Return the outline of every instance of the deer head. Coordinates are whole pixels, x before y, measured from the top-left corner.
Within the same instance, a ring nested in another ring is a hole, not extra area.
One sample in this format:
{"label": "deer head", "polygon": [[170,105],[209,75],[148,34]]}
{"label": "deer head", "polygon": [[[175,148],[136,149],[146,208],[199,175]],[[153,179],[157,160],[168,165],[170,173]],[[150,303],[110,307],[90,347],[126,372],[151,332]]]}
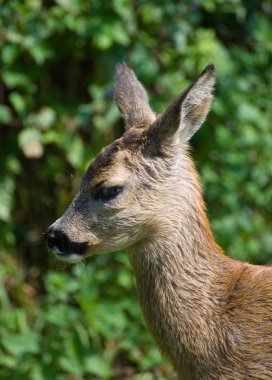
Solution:
{"label": "deer head", "polygon": [[214,65],[207,66],[195,83],[178,97],[158,118],[150,108],[146,91],[136,77],[133,71],[124,64],[118,64],[116,72],[115,100],[125,122],[126,130],[123,136],[101,151],[89,167],[83,178],[79,191],[62,217],[49,227],[46,236],[49,248],[62,260],[77,261],[91,254],[111,252],[129,247],[157,236],[167,234],[171,224],[171,216],[178,207],[184,214],[183,220],[186,224],[186,215],[189,216],[189,205],[196,207],[197,202],[201,203],[199,211],[203,206],[193,164],[187,152],[187,143],[204,121],[210,109],[215,78]]}

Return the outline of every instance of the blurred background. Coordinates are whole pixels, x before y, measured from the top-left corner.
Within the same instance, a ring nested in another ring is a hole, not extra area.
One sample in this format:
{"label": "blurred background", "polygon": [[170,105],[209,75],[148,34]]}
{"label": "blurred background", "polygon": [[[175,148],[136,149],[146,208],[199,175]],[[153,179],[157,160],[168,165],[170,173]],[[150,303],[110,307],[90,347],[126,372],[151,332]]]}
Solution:
{"label": "blurred background", "polygon": [[217,69],[216,101],[206,123],[192,141],[192,153],[201,174],[205,197],[216,239],[232,257],[260,264],[272,263],[272,90],[272,4],[270,0],[257,1],[227,0],[166,1],[116,0],[109,2],[95,0],[0,0],[0,261],[0,379],[44,380],[132,379],[136,380],[175,379],[170,366],[160,355],[146,328],[138,305],[133,275],[126,255],[121,252],[92,258],[85,264],[66,267],[55,261],[47,251],[41,234],[65,209],[79,185],[82,174],[100,149],[122,133],[123,125],[113,99],[113,82],[115,63],[123,61],[128,62],[150,93],[150,101],[156,111],[160,111],[194,80],[206,65],[213,61]]}

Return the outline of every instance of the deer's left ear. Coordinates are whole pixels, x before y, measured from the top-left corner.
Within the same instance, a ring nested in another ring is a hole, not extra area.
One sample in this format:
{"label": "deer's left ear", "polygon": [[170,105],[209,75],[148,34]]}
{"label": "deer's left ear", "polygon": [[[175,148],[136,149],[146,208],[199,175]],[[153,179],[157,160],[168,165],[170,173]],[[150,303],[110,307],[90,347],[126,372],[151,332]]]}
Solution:
{"label": "deer's left ear", "polygon": [[215,81],[215,70],[214,65],[210,64],[205,69],[193,85],[190,87],[175,100],[158,118],[151,127],[149,132],[151,140],[162,142],[166,140],[173,140],[173,138],[181,142],[187,142],[200,127],[206,118],[211,106],[213,97],[213,92]]}

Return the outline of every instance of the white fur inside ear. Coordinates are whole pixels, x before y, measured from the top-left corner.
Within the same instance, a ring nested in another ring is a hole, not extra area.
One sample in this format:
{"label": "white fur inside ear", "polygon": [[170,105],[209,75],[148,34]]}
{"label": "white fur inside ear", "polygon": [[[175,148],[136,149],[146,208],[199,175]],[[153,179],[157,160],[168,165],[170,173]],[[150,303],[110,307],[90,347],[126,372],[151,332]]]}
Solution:
{"label": "white fur inside ear", "polygon": [[186,96],[181,105],[180,129],[181,135],[182,140],[185,142],[189,140],[199,128],[205,120],[207,116],[211,106],[213,97],[213,91],[215,82],[215,78],[213,75],[209,75],[203,74],[197,81],[189,90]]}

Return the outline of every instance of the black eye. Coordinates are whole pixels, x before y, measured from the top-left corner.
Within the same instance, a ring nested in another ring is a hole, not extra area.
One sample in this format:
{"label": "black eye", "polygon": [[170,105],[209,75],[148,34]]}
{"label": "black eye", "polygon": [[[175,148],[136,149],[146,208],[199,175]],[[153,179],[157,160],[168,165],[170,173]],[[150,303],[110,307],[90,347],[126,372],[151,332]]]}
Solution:
{"label": "black eye", "polygon": [[123,190],[123,186],[113,186],[111,187],[103,187],[99,189],[94,192],[94,199],[97,200],[107,201],[111,200],[117,196]]}

